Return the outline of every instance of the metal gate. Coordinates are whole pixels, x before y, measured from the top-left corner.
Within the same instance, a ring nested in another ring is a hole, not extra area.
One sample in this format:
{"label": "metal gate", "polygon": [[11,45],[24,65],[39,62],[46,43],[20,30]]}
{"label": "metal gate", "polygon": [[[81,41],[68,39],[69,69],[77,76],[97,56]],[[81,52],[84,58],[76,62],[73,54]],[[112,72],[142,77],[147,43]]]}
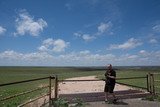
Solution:
{"label": "metal gate", "polygon": [[[132,89],[134,90],[129,90],[115,91],[116,96],[121,99],[138,98],[146,97],[147,96],[152,95],[149,93],[154,93],[151,91],[153,91],[152,89],[154,85],[150,84],[152,82],[148,82],[153,79],[149,79],[149,77],[147,74],[146,76],[140,77],[136,77],[120,78],[115,79],[118,80],[127,80],[132,79],[130,80],[144,79],[145,82],[146,80],[146,85],[147,86],[143,87],[132,85],[127,84],[123,83],[119,83],[119,84],[126,85],[133,87],[139,88],[147,91],[144,91],[146,92],[140,90]],[[57,92],[56,92],[59,98],[64,98],[68,100],[68,101],[72,103],[73,102],[75,101],[72,99],[79,98],[86,102],[100,101],[104,101],[104,92],[100,92],[86,93],[81,92],[83,93],[64,94],[58,94],[58,91],[57,89]],[[57,86],[56,86],[58,90],[58,83],[59,84],[58,82],[77,82],[94,81],[105,81],[105,79],[100,79],[96,80],[92,79],[94,80],[58,80],[57,83],[56,82]],[[152,78],[151,75],[150,78]]]}
{"label": "metal gate", "polygon": [[160,94],[160,73],[149,73],[148,77],[149,75],[149,91],[153,94]]}

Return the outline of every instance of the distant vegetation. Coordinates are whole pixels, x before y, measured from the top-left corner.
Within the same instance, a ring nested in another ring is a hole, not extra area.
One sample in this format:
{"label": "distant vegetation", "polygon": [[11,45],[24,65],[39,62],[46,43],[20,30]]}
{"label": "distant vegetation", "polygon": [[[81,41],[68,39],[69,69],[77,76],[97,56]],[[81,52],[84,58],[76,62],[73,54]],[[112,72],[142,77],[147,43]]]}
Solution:
{"label": "distant vegetation", "polygon": [[[105,67],[0,67],[0,84],[18,81],[26,80],[36,78],[45,77],[55,75],[59,75],[57,76],[61,79],[64,79],[72,77],[87,76],[94,75],[100,78],[104,78],[104,74],[106,69]],[[160,67],[158,66],[151,66],[147,67],[137,66],[131,66],[119,67],[117,66],[113,68],[117,71],[117,77],[126,77],[143,76],[147,76],[145,75],[149,72],[159,72],[160,74]],[[0,99],[20,92],[32,89],[48,84],[48,80],[42,80],[44,81],[39,81],[25,84],[21,84],[8,86],[4,87],[0,87]],[[7,106],[16,106],[21,103],[38,95],[47,92],[47,91],[45,88],[44,90],[37,92],[33,94],[25,95],[21,97],[14,98],[8,101],[2,102],[0,102],[0,107]],[[120,81],[126,83],[133,84],[139,86],[146,86],[146,80],[141,79],[139,80],[126,80]]]}

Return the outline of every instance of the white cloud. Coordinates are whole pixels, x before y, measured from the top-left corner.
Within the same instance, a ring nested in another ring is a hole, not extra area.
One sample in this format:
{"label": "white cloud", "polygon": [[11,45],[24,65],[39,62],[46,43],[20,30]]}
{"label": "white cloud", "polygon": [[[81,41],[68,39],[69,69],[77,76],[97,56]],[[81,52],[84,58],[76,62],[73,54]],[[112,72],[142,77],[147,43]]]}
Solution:
{"label": "white cloud", "polygon": [[141,45],[143,44],[137,40],[138,39],[130,38],[129,40],[122,44],[114,44],[110,45],[109,49],[111,50],[114,49],[131,49]]}
{"label": "white cloud", "polygon": [[135,59],[139,57],[136,55],[131,55],[127,57],[130,59]]}
{"label": "white cloud", "polygon": [[4,34],[6,31],[6,29],[1,26],[0,27],[0,35]]}
{"label": "white cloud", "polygon": [[24,35],[28,33],[29,34],[32,36],[39,36],[40,32],[42,32],[45,27],[47,27],[47,22],[41,18],[40,18],[36,20],[34,20],[34,17],[30,16],[28,12],[24,10],[23,11],[19,13],[19,17],[17,18],[15,22],[16,22],[16,32],[13,34],[17,36],[18,35]]}
{"label": "white cloud", "polygon": [[140,50],[139,54],[140,53],[141,54],[145,54],[148,53],[144,50]]}
{"label": "white cloud", "polygon": [[9,51],[5,51],[2,53],[0,53],[0,58],[8,59],[12,60],[16,59],[14,60],[18,59],[21,59],[23,55],[23,54],[18,53],[12,50],[7,50]]}
{"label": "white cloud", "polygon": [[44,40],[42,44],[43,45],[38,48],[40,51],[48,51],[57,52],[61,52],[65,51],[65,49],[69,46],[69,42],[65,42],[64,40],[60,39],[55,40],[51,38],[47,38],[49,39]]}
{"label": "white cloud", "polygon": [[38,48],[40,51],[48,51],[48,50],[47,46],[43,46],[43,45]]}
{"label": "white cloud", "polygon": [[53,46],[54,44],[53,51],[56,52],[61,52],[65,50],[65,49],[69,44],[69,42],[66,43],[64,40],[58,39],[54,41]]}
{"label": "white cloud", "polygon": [[75,32],[77,33],[72,34],[77,37],[81,37],[82,35],[83,34],[79,33]]}
{"label": "white cloud", "polygon": [[87,55],[85,54],[90,54],[90,51],[88,50],[83,50],[85,51],[80,51],[80,54]]}
{"label": "white cloud", "polygon": [[150,38],[149,43],[155,44],[153,43],[157,43],[159,42],[155,39],[151,39]]}
{"label": "white cloud", "polygon": [[115,59],[115,55],[111,54],[103,54],[105,55],[99,54],[92,54],[90,51],[86,50],[84,51],[76,52],[68,53],[70,54],[60,55],[61,60],[68,61],[68,63],[73,63],[75,65],[83,65],[87,66],[92,65],[99,65],[103,64],[101,65],[105,64],[104,65],[108,62],[109,64],[109,62],[113,62],[116,58]]}
{"label": "white cloud", "polygon": [[158,24],[154,26],[153,25],[152,29],[157,32],[160,32],[160,24]]}
{"label": "white cloud", "polygon": [[76,33],[72,34],[77,37],[81,38],[85,41],[87,41],[85,42],[91,41],[97,38],[94,36],[92,36],[88,34]]}
{"label": "white cloud", "polygon": [[24,54],[23,59],[26,61],[44,61],[42,60],[46,61],[50,59],[53,59],[53,56],[45,52],[36,52],[32,53]]}
{"label": "white cloud", "polygon": [[143,57],[147,57],[151,55],[150,53],[145,50],[140,50],[139,53],[140,56]]}
{"label": "white cloud", "polygon": [[96,32],[92,34],[77,32],[72,34],[76,37],[82,38],[85,42],[86,40],[86,42],[91,41],[97,38],[101,35],[105,33],[107,33],[109,35],[113,35],[114,34],[111,30],[111,29],[113,25],[110,21],[107,23],[105,23],[103,22],[99,24],[101,25],[97,26],[97,31]]}
{"label": "white cloud", "polygon": [[98,26],[97,30],[98,29],[97,35],[98,33],[98,35],[102,34],[107,31],[112,27],[112,23],[110,22],[106,23],[102,23]]}
{"label": "white cloud", "polygon": [[41,52],[27,53],[23,54],[23,53],[16,52],[12,50],[7,50],[9,51],[5,51],[1,53],[0,54],[0,65],[11,66],[22,66],[20,65],[25,66],[42,66],[46,65],[53,64],[52,61],[54,61],[54,57],[51,55],[45,52]]}
{"label": "white cloud", "polygon": [[83,34],[82,37],[85,41],[90,41],[95,39],[97,37],[91,36],[88,34]]}

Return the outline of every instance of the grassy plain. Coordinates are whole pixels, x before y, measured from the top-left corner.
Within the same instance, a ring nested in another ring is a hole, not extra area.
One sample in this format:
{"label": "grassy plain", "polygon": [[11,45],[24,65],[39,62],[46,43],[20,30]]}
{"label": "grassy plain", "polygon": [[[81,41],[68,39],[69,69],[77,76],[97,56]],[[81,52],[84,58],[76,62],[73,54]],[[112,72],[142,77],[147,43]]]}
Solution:
{"label": "grassy plain", "polygon": [[[85,76],[95,75],[96,76],[99,78],[104,78],[105,68],[103,67],[0,67],[0,84],[12,82],[25,80],[37,78],[50,76],[53,75],[58,75],[59,79],[63,79],[72,77]],[[14,85],[8,86],[0,87],[0,99],[12,95],[25,91],[33,89],[38,87],[43,86],[48,84],[48,80],[43,80],[39,81],[28,83]],[[160,74],[160,67],[115,67],[117,72],[117,76],[118,78],[129,77],[146,76],[148,72],[159,72]],[[24,95],[20,97],[14,98],[6,101],[0,102],[0,106],[10,106],[16,106],[22,103],[26,100],[30,99],[40,94],[47,92],[47,89],[43,89],[45,90],[38,91],[31,94]],[[133,85],[144,87],[146,87],[146,80],[144,79],[138,79],[136,80],[118,80],[121,82],[127,83]],[[157,79],[160,78],[160,77],[157,77]],[[160,85],[160,84],[158,85],[159,87]]]}

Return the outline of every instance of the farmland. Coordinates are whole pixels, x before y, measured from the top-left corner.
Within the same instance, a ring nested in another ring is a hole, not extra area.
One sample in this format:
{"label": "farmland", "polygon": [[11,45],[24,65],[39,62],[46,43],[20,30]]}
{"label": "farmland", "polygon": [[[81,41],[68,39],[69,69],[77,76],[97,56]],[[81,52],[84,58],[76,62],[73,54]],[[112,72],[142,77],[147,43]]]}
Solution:
{"label": "farmland", "polygon": [[[50,76],[54,75],[58,75],[59,78],[62,79],[73,77],[83,76],[87,76],[94,75],[98,77],[99,78],[104,78],[105,67],[0,67],[0,84],[6,83],[19,81],[37,78]],[[15,85],[0,87],[0,98],[4,98],[4,97],[8,96],[32,89],[48,84],[48,80],[41,80],[39,81]],[[117,72],[117,77],[120,78],[127,77],[131,77],[146,76],[148,72],[160,72],[160,67],[115,67]],[[43,90],[35,92],[34,94],[30,94],[24,95],[20,97],[14,98],[13,99],[2,102],[0,102],[0,106],[17,106],[17,105],[38,95],[47,92],[47,89],[43,89]],[[130,84],[139,86],[146,87],[146,80],[142,79],[138,79],[136,80],[123,80],[119,81],[122,82]]]}

